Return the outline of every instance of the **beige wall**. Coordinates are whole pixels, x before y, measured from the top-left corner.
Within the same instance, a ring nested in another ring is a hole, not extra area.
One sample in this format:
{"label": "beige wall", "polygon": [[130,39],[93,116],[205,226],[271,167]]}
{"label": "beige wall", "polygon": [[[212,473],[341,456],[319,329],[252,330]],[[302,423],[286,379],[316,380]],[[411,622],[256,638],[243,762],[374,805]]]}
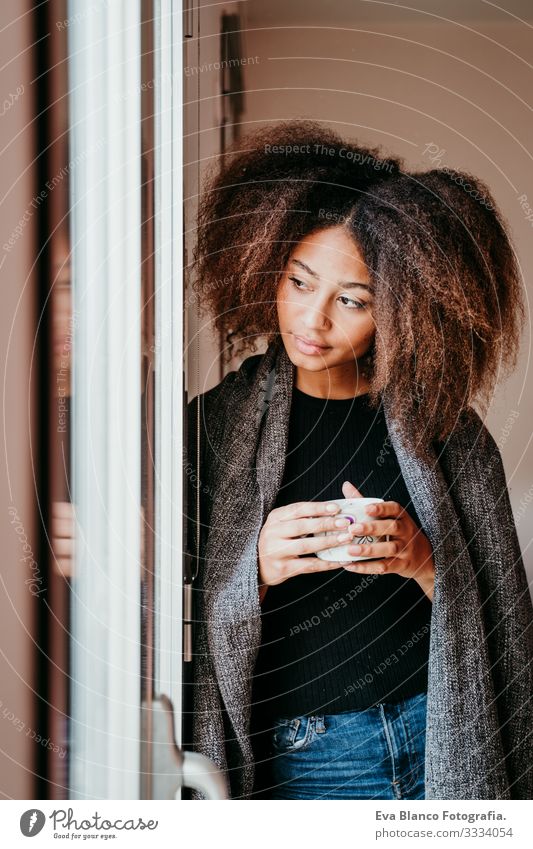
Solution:
{"label": "beige wall", "polygon": [[[225,118],[229,122],[229,110],[222,97],[221,46],[220,30],[222,13],[231,14],[242,13],[242,3],[228,2],[222,5],[200,2],[198,25],[201,39],[184,40],[184,156],[185,236],[186,262],[190,264],[196,237],[196,219],[200,186],[208,166],[219,164],[221,149],[221,125]],[[189,288],[186,293],[186,387],[190,398],[217,384],[224,375],[220,357],[220,341],[214,332],[211,318],[202,314],[195,293]],[[186,274],[187,281],[193,278]]]}
{"label": "beige wall", "polygon": [[31,266],[34,259],[34,217],[30,216],[14,246],[7,253],[3,247],[30,206],[35,190],[32,164],[34,156],[32,125],[34,107],[31,82],[33,78],[29,45],[33,41],[28,1],[16,5],[16,16],[10,4],[0,4],[0,54],[2,58],[2,101],[24,88],[21,94],[4,113],[1,120],[0,257],[2,296],[2,308],[0,312],[0,361],[2,365],[2,394],[3,406],[0,460],[2,483],[0,501],[1,528],[0,641],[0,798],[26,799],[34,797],[34,778],[32,770],[36,744],[31,737],[34,727],[34,664],[38,658],[32,640],[33,618],[35,600],[24,581],[35,574],[22,559],[29,551],[22,546],[29,545],[35,555],[36,545],[36,508],[32,469],[31,436],[35,446],[35,433],[30,434],[28,409],[33,393],[29,380],[33,340],[35,294]]}
{"label": "beige wall", "polygon": [[[487,182],[511,227],[529,298],[532,293],[531,270],[533,262],[532,222],[528,221],[518,199],[524,194],[533,208],[533,100],[531,96],[533,49],[530,25],[516,21],[482,21],[463,18],[454,24],[413,15],[408,22],[383,18],[356,20],[355,3],[331,2],[321,15],[305,10],[319,7],[318,3],[277,4],[274,13],[270,4],[253,0],[247,10],[245,38],[246,55],[258,55],[259,61],[246,67],[247,110],[244,131],[270,121],[308,117],[323,121],[347,136],[404,156],[408,167],[431,168],[439,165],[470,171]],[[529,574],[533,576],[532,522],[533,510],[531,423],[533,416],[533,390],[529,379],[530,332],[524,335],[520,365],[513,377],[498,388],[486,422],[501,448],[521,544]],[[443,153],[432,163],[424,151],[427,143],[434,143]],[[508,436],[504,426],[513,410],[520,414],[512,419]],[[333,10],[340,9],[337,21]]]}

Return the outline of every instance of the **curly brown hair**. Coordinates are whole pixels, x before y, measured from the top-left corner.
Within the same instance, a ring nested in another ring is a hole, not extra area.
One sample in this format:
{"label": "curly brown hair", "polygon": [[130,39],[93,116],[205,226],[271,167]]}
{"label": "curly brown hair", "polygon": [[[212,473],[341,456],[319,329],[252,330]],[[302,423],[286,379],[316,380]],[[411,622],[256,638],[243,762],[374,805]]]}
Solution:
{"label": "curly brown hair", "polygon": [[378,403],[380,393],[387,391],[402,430],[414,425],[424,439],[444,441],[461,422],[459,415],[477,399],[485,412],[496,382],[516,366],[525,314],[519,267],[506,225],[486,185],[469,174],[448,169],[438,169],[426,172],[400,175],[381,185],[359,205],[352,222],[352,233],[362,252],[375,288],[373,311],[376,323],[370,392],[373,405]]}
{"label": "curly brown hair", "polygon": [[458,425],[460,414],[476,399],[487,405],[500,371],[508,373],[516,364],[525,312],[518,266],[506,226],[486,185],[466,173],[444,169],[408,174],[397,157],[382,157],[380,150],[351,143],[314,121],[281,122],[248,136],[228,151],[223,172],[212,168],[206,180],[200,208],[193,288],[203,310],[212,315],[215,327],[226,336],[228,360],[248,350],[255,352],[258,335],[269,343],[279,335],[276,301],[276,288],[295,245],[316,230],[343,225],[363,254],[375,287],[373,306],[376,334],[368,353],[358,362],[369,382],[369,403],[376,408],[383,392],[388,392],[400,431],[418,429],[421,445],[427,440],[445,440]]}

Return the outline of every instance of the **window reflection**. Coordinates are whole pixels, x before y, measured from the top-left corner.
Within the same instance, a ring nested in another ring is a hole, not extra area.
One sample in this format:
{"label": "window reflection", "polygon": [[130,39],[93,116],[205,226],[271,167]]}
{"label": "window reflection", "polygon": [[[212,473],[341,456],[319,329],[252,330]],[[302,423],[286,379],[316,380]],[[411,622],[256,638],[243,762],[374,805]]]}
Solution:
{"label": "window reflection", "polygon": [[75,507],[72,502],[71,467],[71,429],[73,341],[76,320],[72,310],[70,222],[69,215],[70,172],[73,165],[69,162],[67,57],[68,53],[67,29],[55,27],[55,21],[64,21],[68,18],[67,0],[53,0],[48,5],[48,28],[54,35],[48,41],[47,81],[48,89],[47,118],[49,154],[47,164],[47,202],[50,264],[48,312],[49,340],[49,514],[49,653],[47,673],[48,691],[48,709],[47,734],[55,746],[49,751],[46,774],[49,798],[68,799],[70,732],[70,645],[71,623],[70,610],[71,580],[74,574]]}

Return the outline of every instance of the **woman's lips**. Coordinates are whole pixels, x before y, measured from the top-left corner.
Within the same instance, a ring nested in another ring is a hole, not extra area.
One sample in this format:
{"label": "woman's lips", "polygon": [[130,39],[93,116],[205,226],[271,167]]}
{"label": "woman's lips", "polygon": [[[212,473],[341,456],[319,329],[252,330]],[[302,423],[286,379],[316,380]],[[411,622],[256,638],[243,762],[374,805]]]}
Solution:
{"label": "woman's lips", "polygon": [[295,335],[295,343],[297,347],[301,352],[305,354],[312,355],[323,354],[325,351],[330,349],[330,346],[319,346],[315,345],[305,342],[302,338]]}

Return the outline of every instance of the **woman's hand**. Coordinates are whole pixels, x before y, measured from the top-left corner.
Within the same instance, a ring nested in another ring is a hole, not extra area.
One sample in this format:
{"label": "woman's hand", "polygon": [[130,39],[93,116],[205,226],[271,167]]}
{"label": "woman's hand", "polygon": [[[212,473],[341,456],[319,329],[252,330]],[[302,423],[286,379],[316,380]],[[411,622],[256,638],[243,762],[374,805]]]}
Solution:
{"label": "woman's hand", "polygon": [[[342,568],[342,563],[328,561],[315,557],[300,557],[299,555],[311,554],[336,544],[344,543],[353,538],[354,531],[347,518],[337,519],[336,514],[340,512],[340,507],[336,504],[331,503],[332,510],[327,509],[328,502],[298,502],[271,510],[260,533],[258,544],[259,578],[261,584],[260,597],[262,602],[267,587],[281,583],[295,575]],[[337,543],[333,536],[313,537],[307,535],[332,530],[338,530]]]}
{"label": "woman's hand", "polygon": [[[343,564],[347,571],[367,574],[386,573],[396,573],[405,578],[413,578],[432,601],[433,595],[435,569],[431,544],[425,534],[415,523],[407,511],[394,501],[387,501],[366,506],[368,520],[353,526],[357,531],[357,536],[389,536],[389,541],[370,544],[349,545],[349,554],[362,554],[379,558],[378,560],[349,562]],[[345,482],[342,487],[345,498],[364,497],[350,482]]]}
{"label": "woman's hand", "polygon": [[51,538],[53,557],[53,568],[55,572],[63,577],[72,578],[74,571],[75,507],[71,502],[61,502],[53,501],[52,505],[51,518]]}

